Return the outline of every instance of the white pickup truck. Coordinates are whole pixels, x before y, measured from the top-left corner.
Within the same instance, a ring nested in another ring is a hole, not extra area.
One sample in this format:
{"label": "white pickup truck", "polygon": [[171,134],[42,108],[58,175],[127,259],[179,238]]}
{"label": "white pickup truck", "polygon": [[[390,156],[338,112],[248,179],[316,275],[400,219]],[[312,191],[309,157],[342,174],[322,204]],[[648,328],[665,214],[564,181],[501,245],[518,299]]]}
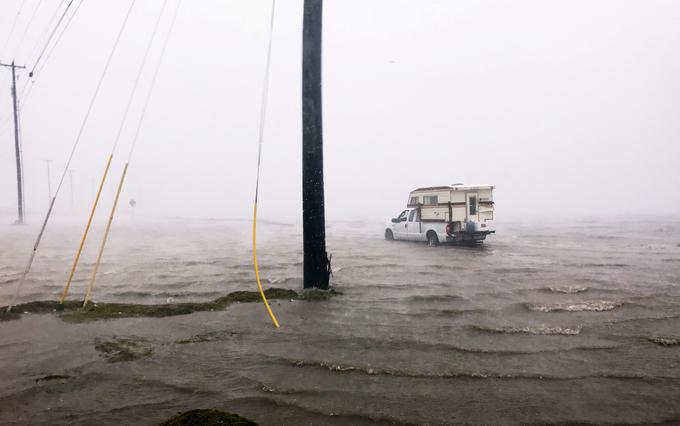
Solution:
{"label": "white pickup truck", "polygon": [[496,232],[492,228],[490,222],[493,218],[494,206],[492,195],[494,186],[488,185],[468,185],[457,184],[449,186],[418,188],[409,194],[408,208],[386,224],[384,235],[387,240],[400,240],[425,241],[431,246],[435,246],[441,243],[476,243],[481,242],[490,234]]}

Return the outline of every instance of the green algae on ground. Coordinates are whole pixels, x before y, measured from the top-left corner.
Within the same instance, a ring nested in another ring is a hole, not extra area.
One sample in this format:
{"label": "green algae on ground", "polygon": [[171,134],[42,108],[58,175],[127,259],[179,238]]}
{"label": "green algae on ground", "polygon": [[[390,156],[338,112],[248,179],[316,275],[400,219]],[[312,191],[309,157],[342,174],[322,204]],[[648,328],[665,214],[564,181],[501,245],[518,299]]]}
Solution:
{"label": "green algae on ground", "polygon": [[[41,314],[57,312],[63,321],[73,323],[80,323],[101,320],[134,317],[151,317],[156,318],[190,314],[196,312],[223,310],[232,303],[253,303],[262,300],[258,291],[237,291],[208,302],[193,302],[158,304],[93,303],[89,304],[86,308],[82,308],[82,303],[77,301],[66,301],[63,305],[56,301],[35,301],[14,306],[8,314],[5,307],[0,308],[0,321],[7,321],[20,318],[22,313],[34,313]],[[266,296],[269,300],[282,299],[295,299],[313,301],[326,300],[333,295],[342,294],[333,289],[325,291],[321,290],[306,290],[300,294],[293,290],[278,288],[270,288],[264,291]]]}
{"label": "green algae on ground", "polygon": [[150,342],[146,338],[134,336],[128,337],[116,337],[110,340],[95,339],[95,349],[100,352],[100,355],[106,359],[108,363],[127,362],[148,357],[154,352]]}
{"label": "green algae on ground", "polygon": [[21,314],[17,312],[12,311],[8,312],[7,311],[5,307],[1,308],[0,309],[0,321],[7,321],[19,319],[21,316]]}
{"label": "green algae on ground", "polygon": [[166,421],[160,424],[160,426],[244,426],[256,426],[258,424],[240,416],[222,411],[213,409],[197,409],[181,413]]}
{"label": "green algae on ground", "polygon": [[187,303],[158,304],[152,305],[139,304],[105,303],[91,304],[82,310],[82,308],[71,311],[67,311],[60,316],[63,321],[75,323],[130,317],[165,317],[190,314],[194,312],[222,309],[211,302],[199,303],[192,303]]}
{"label": "green algae on ground", "polygon": [[299,300],[312,301],[324,301],[329,299],[334,296],[343,294],[333,288],[329,288],[328,290],[324,290],[313,288],[311,289],[305,289],[299,296]]}

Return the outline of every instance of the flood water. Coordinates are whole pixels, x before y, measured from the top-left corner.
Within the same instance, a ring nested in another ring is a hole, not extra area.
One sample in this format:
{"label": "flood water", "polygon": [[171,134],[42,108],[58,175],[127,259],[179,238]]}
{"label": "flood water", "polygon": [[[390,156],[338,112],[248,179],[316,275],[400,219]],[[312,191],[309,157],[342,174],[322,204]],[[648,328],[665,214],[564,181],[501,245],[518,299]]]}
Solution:
{"label": "flood water", "polygon": [[[223,311],[162,318],[131,318],[79,324],[64,323],[55,315],[24,314],[20,320],[0,322],[0,424],[155,424],[181,411],[197,408],[221,408],[270,425],[377,424],[539,424],[600,423],[617,424],[680,423],[680,220],[659,222],[624,221],[534,225],[502,223],[482,247],[428,247],[423,243],[385,242],[380,223],[329,223],[328,247],[333,256],[333,285],[343,294],[325,302],[275,301],[271,304],[283,327],[274,330],[261,303],[234,304]],[[237,290],[256,290],[250,257],[249,222],[167,220],[156,223],[138,221],[115,224],[93,297],[95,301],[149,303],[209,300]],[[18,301],[58,299],[79,240],[80,224],[55,224],[49,231]],[[258,250],[265,287],[302,288],[301,228],[293,224],[261,223]],[[0,305],[8,304],[37,230],[33,225],[0,227]],[[95,338],[145,336],[154,348],[150,358],[108,364],[95,349]],[[91,270],[101,229],[95,229],[72,288],[71,298],[80,298]],[[210,340],[182,345],[176,341],[198,335],[210,335]],[[65,375],[65,379],[35,382],[47,375]]]}

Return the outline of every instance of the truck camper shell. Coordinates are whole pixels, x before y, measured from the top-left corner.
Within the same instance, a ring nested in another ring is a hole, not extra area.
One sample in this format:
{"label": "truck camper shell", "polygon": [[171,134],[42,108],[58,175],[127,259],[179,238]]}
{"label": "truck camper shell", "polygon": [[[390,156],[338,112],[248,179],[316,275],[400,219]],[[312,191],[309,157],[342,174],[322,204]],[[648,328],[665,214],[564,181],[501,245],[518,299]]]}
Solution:
{"label": "truck camper shell", "polygon": [[426,187],[416,189],[409,194],[407,208],[420,208],[422,222],[483,222],[494,219],[493,185],[473,185],[455,184],[448,186]]}

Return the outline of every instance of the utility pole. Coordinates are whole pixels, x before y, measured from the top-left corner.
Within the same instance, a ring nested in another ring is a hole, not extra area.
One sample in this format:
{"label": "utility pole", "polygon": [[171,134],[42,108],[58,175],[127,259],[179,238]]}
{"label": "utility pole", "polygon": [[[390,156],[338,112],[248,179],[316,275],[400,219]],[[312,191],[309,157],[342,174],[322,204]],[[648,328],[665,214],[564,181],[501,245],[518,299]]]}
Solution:
{"label": "utility pole", "polygon": [[312,288],[329,289],[330,263],[326,250],[325,229],[323,154],[322,104],[321,79],[322,40],[322,10],[323,0],[304,0],[303,28],[302,100],[303,126],[302,160],[303,196],[303,229],[304,271],[303,284],[304,288]]}
{"label": "utility pole", "polygon": [[48,192],[48,202],[51,202],[52,198],[51,187],[51,179],[50,164],[53,160],[45,160],[47,167],[47,172]]}
{"label": "utility pole", "polygon": [[11,68],[12,72],[12,88],[11,90],[13,101],[14,135],[15,139],[15,149],[16,159],[17,181],[18,207],[18,218],[16,222],[18,224],[24,224],[24,205],[23,182],[22,168],[21,153],[21,149],[19,137],[18,106],[16,83],[16,69],[25,69],[25,66],[16,66],[14,61],[10,64],[0,63],[0,66]]}

